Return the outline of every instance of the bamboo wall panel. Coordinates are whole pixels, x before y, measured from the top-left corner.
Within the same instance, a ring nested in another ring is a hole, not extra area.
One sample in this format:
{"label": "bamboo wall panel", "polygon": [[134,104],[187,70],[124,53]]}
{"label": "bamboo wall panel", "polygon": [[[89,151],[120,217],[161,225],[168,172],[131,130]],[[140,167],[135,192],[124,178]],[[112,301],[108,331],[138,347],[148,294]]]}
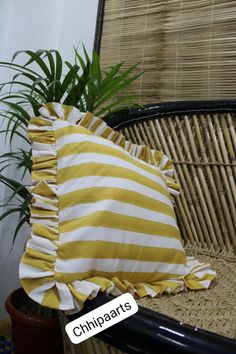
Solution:
{"label": "bamboo wall panel", "polygon": [[236,92],[236,1],[202,0],[105,0],[103,31],[100,52],[103,67],[107,68],[118,62],[125,61],[125,67],[141,62],[136,72],[144,71],[144,75],[139,78],[132,86],[129,92],[140,95],[139,103],[149,103],[164,101],[235,98]]}

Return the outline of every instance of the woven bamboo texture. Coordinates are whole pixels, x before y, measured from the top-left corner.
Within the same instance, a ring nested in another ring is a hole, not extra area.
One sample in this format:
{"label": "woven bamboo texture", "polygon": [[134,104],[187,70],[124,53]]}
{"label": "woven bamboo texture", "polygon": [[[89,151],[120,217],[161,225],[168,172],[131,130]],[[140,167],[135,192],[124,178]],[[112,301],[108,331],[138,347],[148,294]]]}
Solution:
{"label": "woven bamboo texture", "polygon": [[210,289],[202,291],[194,291],[177,294],[173,296],[164,295],[156,299],[144,298],[137,301],[138,305],[149,308],[153,310],[173,318],[181,322],[222,335],[236,340],[236,258],[226,251],[217,253],[206,250],[200,250],[189,246],[187,249],[187,253],[194,255],[200,260],[204,262],[210,262],[213,269],[217,271],[217,281]]}
{"label": "woven bamboo texture", "polygon": [[[145,144],[155,149],[161,150],[172,159],[175,169],[175,177],[181,185],[181,194],[176,199],[176,213],[182,237],[188,254],[196,256],[199,260],[208,261],[217,272],[217,278],[210,290],[198,291],[191,291],[174,295],[166,295],[155,298],[145,298],[137,300],[138,304],[188,324],[231,338],[236,340],[236,184],[236,113],[218,113],[208,114],[187,114],[156,117],[132,124],[123,129],[122,133],[131,141],[138,144]],[[92,352],[91,345],[96,345],[88,340],[86,345],[90,345],[90,351],[84,353],[99,353],[99,346]],[[111,353],[118,354],[115,349],[108,346]],[[71,349],[65,354],[78,354]]]}
{"label": "woven bamboo texture", "polygon": [[213,113],[211,114],[187,114],[152,118],[141,123],[137,123],[125,128],[122,132],[132,141],[139,144],[146,144],[153,148],[163,150],[173,161],[175,168],[175,176],[181,186],[181,194],[176,200],[176,212],[181,233],[189,255],[194,255],[201,260],[210,262],[218,274],[216,283],[210,290],[183,293],[172,296],[164,296],[153,299],[147,298],[138,301],[138,304],[174,318],[185,323],[217,333],[236,340],[236,186],[236,113]]}
{"label": "woven bamboo texture", "polygon": [[139,144],[145,144],[162,151],[173,160],[175,168],[175,176],[181,187],[180,197],[176,199],[176,212],[182,237],[186,243],[190,242],[200,247],[212,247],[216,250],[233,249],[236,253],[236,129],[235,114],[226,113],[226,114],[213,113],[209,114],[175,116],[158,118],[135,124],[124,129],[123,133],[132,141]]}
{"label": "woven bamboo texture", "polygon": [[145,104],[154,102],[199,99],[219,99],[235,97],[236,89],[236,73],[235,68],[236,50],[235,46],[236,6],[235,1],[209,0],[126,0],[105,0],[105,7],[100,51],[101,61],[105,69],[117,62],[125,61],[125,65],[129,66],[140,62],[137,72],[144,71],[144,75],[138,79],[128,91],[140,95],[140,103]]}

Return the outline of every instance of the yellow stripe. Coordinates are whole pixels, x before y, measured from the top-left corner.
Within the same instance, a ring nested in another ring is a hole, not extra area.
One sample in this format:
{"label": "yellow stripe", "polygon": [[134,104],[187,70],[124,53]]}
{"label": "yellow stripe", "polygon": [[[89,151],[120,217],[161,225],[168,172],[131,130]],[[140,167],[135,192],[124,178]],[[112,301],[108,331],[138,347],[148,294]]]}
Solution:
{"label": "yellow stripe", "polygon": [[[33,194],[38,194],[44,197],[51,198],[53,199],[51,200],[56,202],[56,198],[55,200],[56,195],[54,191],[52,189],[47,183],[45,180],[43,180],[30,190]],[[35,198],[37,198],[36,196]]]}
{"label": "yellow stripe", "polygon": [[[78,167],[78,165],[62,168],[58,170],[57,179],[59,185],[67,181],[81,177],[92,176],[114,177],[119,178],[124,178],[140,184],[150,188],[164,195],[168,198],[170,197],[168,190],[156,182],[152,180],[147,177],[142,175],[127,168],[115,166],[105,165],[107,164],[89,163],[84,163]],[[39,178],[37,174],[33,175],[35,179]]]}
{"label": "yellow stripe", "polygon": [[55,282],[54,278],[52,275],[51,277],[37,278],[37,280],[33,280],[29,278],[24,278],[20,279],[21,284],[24,288],[24,290],[28,293],[29,293],[35,289],[43,285],[51,282]]}
{"label": "yellow stripe", "polygon": [[[92,132],[95,132],[97,129],[101,124],[102,123],[97,120],[96,120],[94,124],[93,122],[93,125],[92,126],[89,130]],[[79,123],[82,125],[83,125],[83,123]]]}
{"label": "yellow stripe", "polygon": [[[55,116],[59,118],[57,113],[56,112],[55,108],[54,107],[54,103],[52,102],[47,103],[44,107],[45,108],[46,108],[50,116]],[[61,105],[61,106],[63,109],[64,111],[64,105]]]}
{"label": "yellow stripe", "polygon": [[34,195],[32,198],[32,203],[35,203],[37,201],[41,202],[45,204],[46,204],[45,208],[48,204],[48,206],[52,206],[56,208],[58,205],[58,201],[55,197],[52,199],[47,198],[49,197],[44,197],[42,194],[42,199],[37,196],[35,197]]}
{"label": "yellow stripe", "polygon": [[55,228],[50,228],[44,225],[35,223],[34,224],[32,227],[32,234],[33,234],[37,236],[46,238],[53,241],[57,240],[59,236],[59,233],[57,229]]}
{"label": "yellow stripe", "polygon": [[137,294],[140,298],[144,297],[148,295],[148,293],[145,288],[143,283],[142,286],[139,287],[141,288],[137,287],[137,284],[135,284],[135,288],[137,292]]}
{"label": "yellow stripe", "polygon": [[[93,153],[100,154],[104,155],[104,160],[109,156],[116,157],[123,160],[128,162],[137,167],[141,168],[145,172],[149,172],[154,175],[164,180],[162,174],[158,168],[152,167],[147,164],[142,163],[130,156],[114,147],[110,147],[92,142],[83,142],[79,143],[73,143],[67,144],[65,148],[60,149],[58,152],[58,158],[62,158],[68,156],[76,154],[87,153]],[[79,154],[78,157],[79,160]]]}
{"label": "yellow stripe", "polygon": [[29,126],[30,124],[35,125],[39,127],[50,126],[52,125],[52,122],[48,119],[47,119],[40,117],[32,117],[29,121]]}
{"label": "yellow stripe", "polygon": [[103,132],[102,133],[102,137],[106,139],[107,139],[107,138],[110,134],[112,131],[112,129],[111,128],[107,126]]}
{"label": "yellow stripe", "polygon": [[62,106],[64,110],[64,119],[68,119],[66,118],[69,117],[71,113],[71,111],[72,111],[74,107],[72,106],[62,105]]}
{"label": "yellow stripe", "polygon": [[54,132],[56,140],[57,140],[63,137],[67,137],[69,143],[69,137],[70,135],[79,134],[89,135],[93,135],[93,133],[85,128],[81,126],[77,125],[79,126],[72,125],[68,125],[68,126],[63,127],[56,130]]}
{"label": "yellow stripe", "polygon": [[124,215],[117,214],[107,211],[98,211],[83,217],[74,219],[74,220],[62,222],[60,224],[60,232],[62,233],[76,230],[81,227],[88,227],[92,225],[95,227],[105,227],[112,228],[120,230],[126,230],[135,232],[139,233],[144,233],[154,235],[161,235],[167,237],[173,238],[180,239],[179,231],[176,227],[167,225],[160,223],[128,216]]}
{"label": "yellow stripe", "polygon": [[103,241],[95,240],[97,241],[76,241],[67,243],[67,242],[59,246],[57,253],[60,259],[75,259],[86,258],[97,259],[95,258],[107,259],[111,258],[115,260],[116,259],[125,259],[142,261],[153,262],[165,262],[169,264],[186,264],[186,257],[184,251],[173,249],[154,247],[146,246],[142,246],[133,244],[119,243]]}
{"label": "yellow stripe", "polygon": [[104,291],[108,288],[112,286],[112,282],[109,280],[105,278],[99,277],[91,277],[93,278],[85,279],[88,281],[96,284],[100,286],[101,287],[100,291]]}
{"label": "yellow stripe", "polygon": [[47,180],[51,181],[52,180],[56,182],[56,175],[52,173],[43,171],[38,170],[40,171],[32,171],[31,176],[32,180],[35,181]]}
{"label": "yellow stripe", "polygon": [[132,284],[131,283],[125,280],[121,280],[116,277],[114,277],[113,276],[112,281],[115,285],[118,290],[124,293],[125,292],[129,289],[131,289],[134,287],[130,285]]}
{"label": "yellow stripe", "polygon": [[30,208],[31,214],[33,217],[42,216],[47,218],[51,218],[53,219],[58,217],[58,213],[57,211],[53,211],[44,209],[41,209],[37,207],[36,208],[31,206]]}
{"label": "yellow stripe", "polygon": [[69,289],[74,296],[77,301],[82,308],[84,302],[87,300],[88,297],[89,296],[80,292],[76,289],[74,287],[72,284],[69,283],[67,284]]}
{"label": "yellow stripe", "polygon": [[85,116],[82,118],[79,124],[84,127],[87,128],[90,124],[93,119],[94,116],[93,115],[91,112],[86,112]]}
{"label": "yellow stripe", "polygon": [[39,143],[49,144],[53,144],[55,141],[55,139],[53,133],[50,131],[35,131],[31,130],[30,129],[29,134],[31,141]]}
{"label": "yellow stripe", "polygon": [[55,272],[54,277],[56,281],[67,284],[77,280],[82,280],[90,278],[95,276],[102,277],[112,280],[114,276],[121,280],[125,279],[133,283],[140,283],[140,278],[145,283],[155,282],[167,279],[179,277],[179,274],[170,273],[150,272],[151,273],[145,272],[124,272],[120,271],[110,272],[97,271],[92,269],[86,272],[64,273]]}
{"label": "yellow stripe", "polygon": [[33,164],[33,169],[35,170],[48,169],[52,169],[52,168],[57,166],[57,157],[55,156],[46,156],[42,157],[34,157],[32,158]]}
{"label": "yellow stripe", "polygon": [[42,302],[42,305],[45,306],[56,309],[59,309],[61,303],[58,291],[56,287],[54,287],[46,291]]}
{"label": "yellow stripe", "polygon": [[27,247],[25,252],[28,257],[31,257],[42,261],[44,260],[50,262],[55,262],[55,258],[56,258],[55,256],[38,251],[35,250],[28,247]]}
{"label": "yellow stripe", "polygon": [[54,263],[50,262],[51,261],[42,260],[34,258],[29,255],[27,255],[27,249],[21,259],[21,263],[31,266],[35,268],[37,268],[44,271],[54,271]]}
{"label": "yellow stripe", "polygon": [[[167,215],[171,216],[175,219],[175,214],[173,208],[164,203],[159,201],[135,192],[124,189],[119,188],[101,187],[94,187],[92,188],[87,188],[67,193],[60,196],[60,209],[61,211],[66,208],[74,206],[78,204],[85,203],[94,203],[98,202],[102,200],[110,199],[118,201],[132,205],[134,205],[161,213]],[[127,204],[127,209],[129,206]]]}
{"label": "yellow stripe", "polygon": [[195,280],[188,280],[186,283],[188,288],[192,290],[203,289],[205,289],[205,287],[200,283]]}

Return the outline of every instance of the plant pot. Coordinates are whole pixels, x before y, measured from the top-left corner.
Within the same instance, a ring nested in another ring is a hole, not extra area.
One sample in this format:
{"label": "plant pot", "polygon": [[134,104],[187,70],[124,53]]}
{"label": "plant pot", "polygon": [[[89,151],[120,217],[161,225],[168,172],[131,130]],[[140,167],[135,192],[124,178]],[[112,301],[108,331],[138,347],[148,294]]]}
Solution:
{"label": "plant pot", "polygon": [[12,338],[14,349],[14,354],[63,354],[63,346],[62,335],[59,322],[58,317],[44,317],[34,314],[26,314],[19,309],[19,304],[28,302],[30,300],[22,288],[19,288],[12,292],[8,297],[5,304],[6,309],[11,316],[12,330]]}

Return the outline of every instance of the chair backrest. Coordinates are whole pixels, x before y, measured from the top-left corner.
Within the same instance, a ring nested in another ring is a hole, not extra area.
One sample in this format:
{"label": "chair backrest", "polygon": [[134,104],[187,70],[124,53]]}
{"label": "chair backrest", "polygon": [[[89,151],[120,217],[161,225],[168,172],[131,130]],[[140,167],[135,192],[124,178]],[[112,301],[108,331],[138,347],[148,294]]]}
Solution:
{"label": "chair backrest", "polygon": [[176,178],[181,186],[181,194],[176,199],[176,212],[182,236],[186,243],[217,250],[231,250],[236,254],[236,102],[231,101],[217,102],[182,102],[148,106],[139,109],[127,111],[120,114],[106,118],[108,124],[116,129],[120,129],[125,136],[134,143],[148,145],[152,148],[161,150],[172,159],[175,169]]}

